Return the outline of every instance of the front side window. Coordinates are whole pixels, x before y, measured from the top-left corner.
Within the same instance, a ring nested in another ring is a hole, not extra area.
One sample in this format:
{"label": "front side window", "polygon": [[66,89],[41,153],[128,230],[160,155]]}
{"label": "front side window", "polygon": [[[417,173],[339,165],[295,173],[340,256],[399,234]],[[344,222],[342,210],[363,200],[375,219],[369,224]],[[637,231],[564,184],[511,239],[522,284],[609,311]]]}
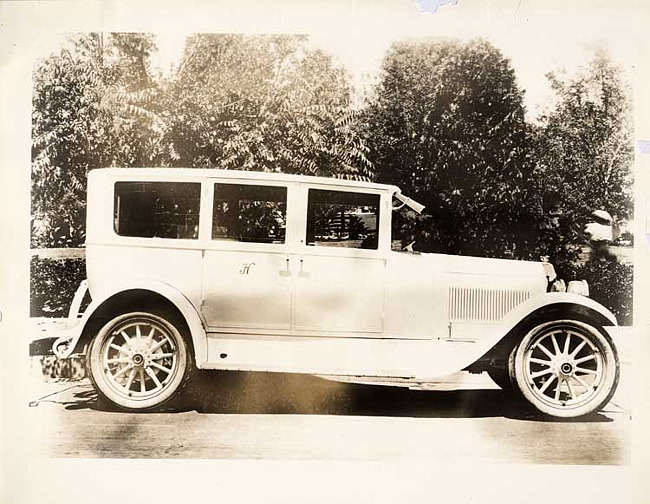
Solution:
{"label": "front side window", "polygon": [[286,227],[287,187],[233,184],[222,184],[216,183],[214,190],[212,240],[226,240],[246,242],[281,244],[285,243]]}
{"label": "front side window", "polygon": [[117,234],[123,236],[152,238],[191,239],[198,239],[201,183],[171,182],[116,182],[114,196],[114,229]]}
{"label": "front side window", "polygon": [[342,191],[309,189],[308,196],[308,204],[307,227],[306,233],[308,246],[322,246],[369,249],[378,249],[378,233],[380,198],[378,194],[357,193]]}

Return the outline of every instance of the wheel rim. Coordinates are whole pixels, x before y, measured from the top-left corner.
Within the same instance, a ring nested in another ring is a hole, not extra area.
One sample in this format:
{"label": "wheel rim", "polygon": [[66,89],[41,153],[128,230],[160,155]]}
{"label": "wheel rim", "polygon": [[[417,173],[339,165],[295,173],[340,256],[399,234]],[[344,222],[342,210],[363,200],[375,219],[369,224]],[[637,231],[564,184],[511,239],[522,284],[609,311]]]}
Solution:
{"label": "wheel rim", "polygon": [[603,357],[603,351],[586,332],[576,327],[566,327],[562,326],[548,329],[533,339],[524,354],[524,368],[528,388],[539,400],[555,408],[570,408],[580,406],[590,401],[599,393],[606,374],[606,363]]}
{"label": "wheel rim", "polygon": [[178,345],[174,333],[157,321],[143,317],[124,321],[111,330],[102,344],[100,357],[103,373],[110,388],[122,398],[136,401],[150,399],[159,395],[172,383],[179,370]]}

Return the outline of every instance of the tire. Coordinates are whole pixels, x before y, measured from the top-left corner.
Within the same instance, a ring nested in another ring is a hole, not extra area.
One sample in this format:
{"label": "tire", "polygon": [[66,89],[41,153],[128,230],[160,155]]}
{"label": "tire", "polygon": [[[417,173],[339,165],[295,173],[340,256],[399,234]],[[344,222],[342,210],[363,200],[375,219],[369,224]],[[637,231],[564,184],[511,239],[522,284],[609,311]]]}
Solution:
{"label": "tire", "polygon": [[162,316],[144,312],[132,312],[115,317],[104,326],[93,340],[89,349],[87,361],[88,373],[98,393],[106,400],[119,408],[130,411],[143,411],[160,407],[177,394],[187,381],[193,365],[192,356],[185,339],[175,325]]}
{"label": "tire", "polygon": [[562,320],[540,324],[527,334],[510,357],[509,370],[516,391],[534,408],[541,413],[558,418],[575,418],[585,416],[598,411],[609,402],[618,385],[620,369],[617,352],[611,339],[604,330],[576,320]]}

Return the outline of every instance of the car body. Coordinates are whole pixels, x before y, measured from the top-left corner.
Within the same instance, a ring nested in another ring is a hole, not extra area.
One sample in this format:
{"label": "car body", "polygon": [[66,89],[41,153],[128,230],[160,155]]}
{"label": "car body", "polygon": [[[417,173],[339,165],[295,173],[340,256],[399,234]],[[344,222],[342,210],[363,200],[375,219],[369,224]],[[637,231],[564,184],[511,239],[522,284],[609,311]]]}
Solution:
{"label": "car body", "polygon": [[[618,381],[618,357],[605,327],[617,324],[613,314],[584,295],[548,291],[555,272],[545,263],[397,251],[390,229],[396,202],[420,212],[423,207],[402,194],[397,186],[317,177],[225,170],[153,168],[91,170],[88,181],[86,262],[88,280],[80,287],[71,306],[68,330],[52,346],[60,358],[85,351],[89,373],[99,393],[122,409],[141,410],[158,407],[179,392],[193,368],[304,373],[328,376],[375,377],[432,380],[464,370],[489,373],[504,390],[526,399],[542,413],[563,417],[581,416],[600,409],[610,398]],[[88,289],[92,301],[81,314],[79,308]]]}

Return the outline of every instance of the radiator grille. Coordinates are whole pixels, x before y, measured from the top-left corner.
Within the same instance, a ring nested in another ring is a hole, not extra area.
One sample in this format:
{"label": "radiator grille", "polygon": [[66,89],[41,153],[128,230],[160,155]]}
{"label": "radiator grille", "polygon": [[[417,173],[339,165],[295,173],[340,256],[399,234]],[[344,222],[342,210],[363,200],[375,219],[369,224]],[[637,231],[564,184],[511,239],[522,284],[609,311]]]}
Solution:
{"label": "radiator grille", "polygon": [[500,319],[515,307],[528,299],[530,295],[529,291],[459,287],[451,286],[449,294],[449,321],[495,321]]}

